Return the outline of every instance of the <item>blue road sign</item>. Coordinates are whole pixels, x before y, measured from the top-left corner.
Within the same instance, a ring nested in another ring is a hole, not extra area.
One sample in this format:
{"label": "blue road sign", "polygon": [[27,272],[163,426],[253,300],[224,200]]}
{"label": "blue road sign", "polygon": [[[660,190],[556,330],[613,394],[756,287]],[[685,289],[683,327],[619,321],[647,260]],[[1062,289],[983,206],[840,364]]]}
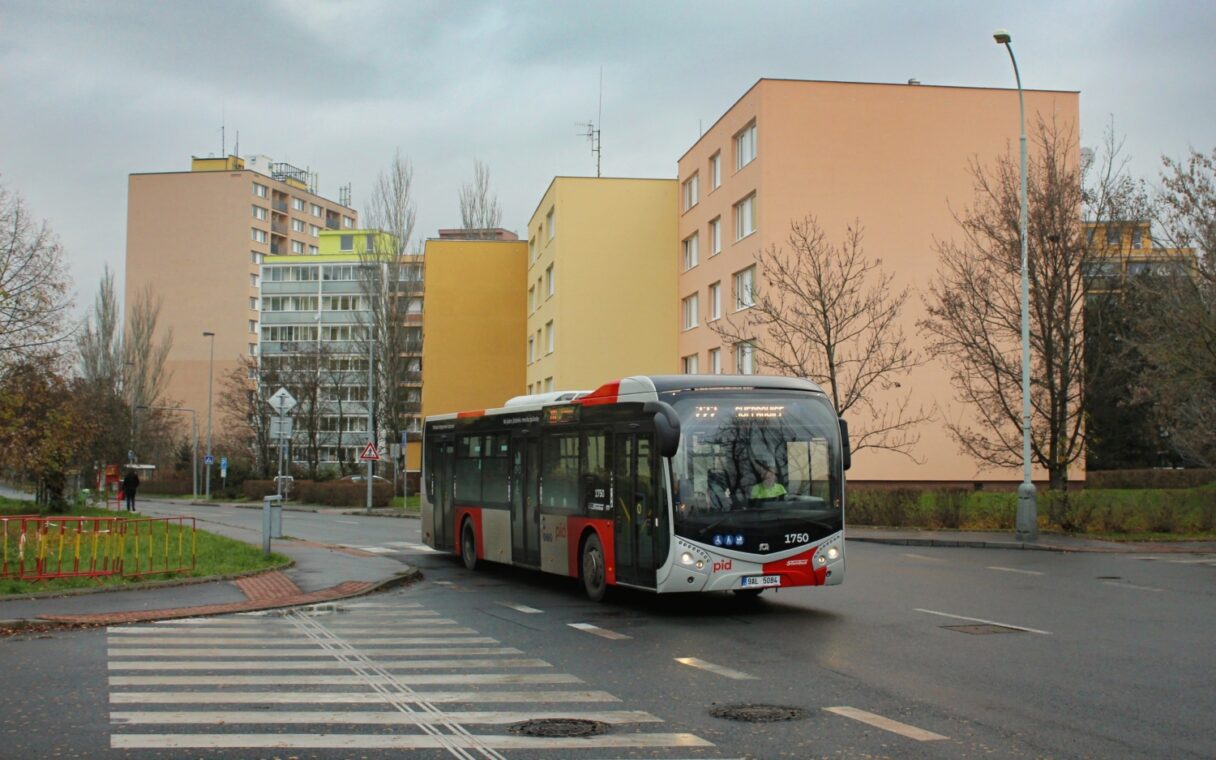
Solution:
{"label": "blue road sign", "polygon": [[213,455],[207,454],[209,455],[205,455],[204,460],[205,465],[209,466],[214,464],[214,459]]}

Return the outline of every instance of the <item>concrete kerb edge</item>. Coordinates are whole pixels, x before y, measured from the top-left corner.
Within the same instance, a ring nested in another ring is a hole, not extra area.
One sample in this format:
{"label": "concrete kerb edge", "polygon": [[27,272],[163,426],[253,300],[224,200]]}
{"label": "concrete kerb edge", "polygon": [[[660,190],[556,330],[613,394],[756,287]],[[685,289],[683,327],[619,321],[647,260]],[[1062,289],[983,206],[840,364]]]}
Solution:
{"label": "concrete kerb edge", "polygon": [[0,602],[61,598],[105,593],[150,590],[197,585],[205,583],[231,581],[289,569],[296,565],[296,561],[290,558],[287,562],[267,568],[216,575],[154,581],[146,581],[119,586],[109,586],[93,588],[79,588],[11,595],[0,595]]}
{"label": "concrete kerb edge", "polygon": [[1122,553],[1130,550],[1100,548],[1068,547],[1022,542],[998,542],[967,540],[933,539],[885,537],[851,536],[846,535],[846,540],[852,541],[892,545],[939,547],[1042,551],[1062,553]]}

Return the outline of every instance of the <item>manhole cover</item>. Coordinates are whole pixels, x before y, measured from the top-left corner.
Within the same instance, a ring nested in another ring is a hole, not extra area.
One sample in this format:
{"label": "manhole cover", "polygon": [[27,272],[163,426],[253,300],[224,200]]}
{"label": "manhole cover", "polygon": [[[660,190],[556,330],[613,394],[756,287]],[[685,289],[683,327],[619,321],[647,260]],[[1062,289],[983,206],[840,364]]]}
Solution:
{"label": "manhole cover", "polygon": [[991,624],[978,624],[972,625],[942,626],[945,629],[973,635],[1005,634],[1006,633],[1020,633],[1021,631],[1017,629],[999,625]]}
{"label": "manhole cover", "polygon": [[801,708],[759,704],[729,705],[715,707],[710,710],[710,714],[714,717],[731,720],[760,723],[767,722],[775,722],[802,719],[805,714]]}
{"label": "manhole cover", "polygon": [[508,727],[509,733],[526,736],[551,738],[595,736],[606,733],[609,728],[608,724],[592,720],[554,718],[550,719],[535,719],[514,724]]}

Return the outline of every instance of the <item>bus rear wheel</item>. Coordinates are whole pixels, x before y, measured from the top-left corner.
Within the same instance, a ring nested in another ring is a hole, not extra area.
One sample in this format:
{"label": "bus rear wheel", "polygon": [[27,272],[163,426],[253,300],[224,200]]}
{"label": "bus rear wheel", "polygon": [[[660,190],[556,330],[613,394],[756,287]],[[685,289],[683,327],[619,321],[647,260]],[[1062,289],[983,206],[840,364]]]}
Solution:
{"label": "bus rear wheel", "polygon": [[607,590],[605,558],[601,542],[597,534],[592,533],[586,540],[583,546],[580,565],[581,571],[581,577],[586,595],[592,602],[601,602],[605,597]]}
{"label": "bus rear wheel", "polygon": [[463,562],[466,568],[471,571],[476,570],[478,563],[476,552],[475,532],[471,521],[466,521],[463,526],[462,533],[462,551],[461,551]]}

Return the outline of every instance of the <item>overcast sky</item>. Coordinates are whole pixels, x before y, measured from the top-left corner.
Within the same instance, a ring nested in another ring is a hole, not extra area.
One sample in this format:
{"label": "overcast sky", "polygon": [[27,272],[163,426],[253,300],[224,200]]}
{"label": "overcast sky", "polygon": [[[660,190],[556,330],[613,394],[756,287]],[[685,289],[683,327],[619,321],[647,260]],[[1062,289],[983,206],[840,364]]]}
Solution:
{"label": "overcast sky", "polygon": [[503,209],[503,226],[521,232],[553,175],[595,175],[594,158],[576,123],[597,118],[600,70],[603,74],[602,144],[604,176],[675,177],[677,157],[760,77],[937,84],[1012,87],[1009,59],[990,35],[999,26],[1011,31],[1025,87],[1081,91],[1082,145],[1095,146],[1112,116],[1137,174],[1155,179],[1160,155],[1216,147],[1216,1],[1025,0],[1021,2],[813,0],[798,2],[406,2],[402,0],[164,0],[157,2],[0,1],[0,181],[23,194],[37,216],[46,218],[62,238],[82,311],[90,305],[104,263],[124,272],[127,174],[188,169],[191,156],[220,155],[223,123],[230,153],[239,130],[241,154],[259,153],[319,172],[319,193],[336,199],[339,185],[353,185],[353,205],[362,212],[368,188],[398,148],[414,164],[419,239],[459,222],[457,188],[471,177],[474,158],[487,163]]}

